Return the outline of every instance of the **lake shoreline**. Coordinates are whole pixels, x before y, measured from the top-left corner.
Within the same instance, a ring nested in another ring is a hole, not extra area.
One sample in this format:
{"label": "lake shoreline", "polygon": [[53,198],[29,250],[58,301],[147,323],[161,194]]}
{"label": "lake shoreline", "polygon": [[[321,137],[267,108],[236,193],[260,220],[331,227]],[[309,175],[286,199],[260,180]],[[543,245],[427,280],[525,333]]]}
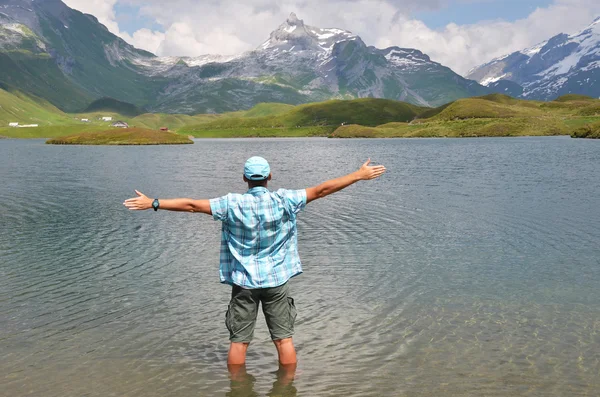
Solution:
{"label": "lake shoreline", "polygon": [[[198,140],[211,140],[215,139],[224,140],[240,140],[247,139],[254,140],[271,139],[282,140],[305,139],[361,140],[384,139],[388,140],[403,139],[411,140],[416,139],[450,139],[491,138],[530,138],[559,137],[584,140],[585,139],[592,140],[599,139],[594,137],[585,137],[575,136],[568,134],[559,134],[557,135],[529,135],[483,136],[485,135],[463,136],[374,136],[370,137],[366,136],[357,136],[353,137],[341,136],[242,136],[230,137],[208,136],[196,137],[190,136],[189,139]],[[128,143],[106,144],[82,143],[53,143],[50,145],[69,146],[146,146],[169,145],[179,145],[182,143],[148,143],[144,144]],[[27,140],[42,140],[47,141],[56,138],[40,137],[21,137],[23,138],[14,137],[0,136],[0,139],[29,141]]]}

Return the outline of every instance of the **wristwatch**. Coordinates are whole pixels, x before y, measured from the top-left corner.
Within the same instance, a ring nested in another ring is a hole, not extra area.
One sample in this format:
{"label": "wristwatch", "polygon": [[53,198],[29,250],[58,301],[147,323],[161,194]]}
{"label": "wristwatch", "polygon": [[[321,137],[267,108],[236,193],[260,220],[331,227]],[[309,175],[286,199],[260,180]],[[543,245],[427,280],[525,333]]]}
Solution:
{"label": "wristwatch", "polygon": [[160,204],[158,198],[155,198],[153,202],[152,201],[152,206],[155,212],[156,211],[160,208],[159,207]]}

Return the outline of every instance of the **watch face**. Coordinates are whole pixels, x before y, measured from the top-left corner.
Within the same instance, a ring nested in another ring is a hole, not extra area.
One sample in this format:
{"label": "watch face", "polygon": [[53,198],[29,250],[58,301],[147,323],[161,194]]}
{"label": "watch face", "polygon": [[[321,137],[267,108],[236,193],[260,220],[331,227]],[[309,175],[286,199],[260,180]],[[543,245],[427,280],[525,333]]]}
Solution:
{"label": "watch face", "polygon": [[157,199],[155,199],[152,204],[152,206],[155,210],[156,209],[159,207],[159,203]]}

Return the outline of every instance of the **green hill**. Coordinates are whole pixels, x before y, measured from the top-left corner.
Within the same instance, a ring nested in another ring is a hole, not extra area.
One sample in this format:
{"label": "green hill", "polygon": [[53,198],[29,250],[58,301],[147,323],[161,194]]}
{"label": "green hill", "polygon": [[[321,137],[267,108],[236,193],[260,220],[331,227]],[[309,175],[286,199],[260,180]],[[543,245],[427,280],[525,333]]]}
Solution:
{"label": "green hill", "polygon": [[244,117],[256,117],[269,116],[281,114],[287,112],[294,108],[294,105],[285,104],[281,103],[260,103],[244,113]]}
{"label": "green hill", "polygon": [[590,96],[575,94],[569,94],[558,97],[553,101],[555,102],[562,102],[581,101],[595,101],[595,98],[590,97]]}
{"label": "green hill", "polygon": [[53,59],[45,54],[35,54],[29,51],[21,50],[20,51],[0,52],[0,81],[37,96],[42,97],[66,111],[73,110],[80,108],[82,103],[88,103],[94,96],[66,78]]}
{"label": "green hill", "polygon": [[[320,129],[311,128],[311,135],[318,131],[319,135],[325,131],[332,131],[342,124],[357,124],[375,126],[385,122],[413,120],[420,113],[427,109],[410,104],[391,100],[370,98],[349,100],[335,100],[290,107],[287,111],[266,116],[256,117],[235,116],[223,117],[207,123],[183,127],[180,132],[194,135],[203,136],[209,131],[229,130],[236,129],[293,129],[315,127]],[[253,114],[252,109],[248,114]]]}
{"label": "green hill", "polygon": [[571,134],[575,137],[597,138],[600,121],[600,100],[573,95],[564,97],[561,101],[547,102],[521,100],[498,94],[493,94],[481,97],[461,99],[438,108],[426,110],[420,114],[418,119],[410,123],[386,123],[373,128],[371,126],[355,125],[342,126],[331,134],[336,137],[468,137],[491,136],[533,136],[566,135]]}
{"label": "green hill", "polygon": [[106,97],[96,100],[89,105],[82,113],[105,112],[117,113],[124,116],[134,117],[139,115],[143,113],[139,108],[132,104],[120,101],[113,98]]}
{"label": "green hill", "polygon": [[523,106],[520,102],[527,102],[496,94],[485,97],[481,97],[461,99],[444,106],[422,113],[419,118],[426,118],[432,120],[455,120],[474,119],[497,118],[528,117],[539,116],[544,113],[536,106]]}
{"label": "green hill", "polygon": [[[181,135],[193,135],[197,137],[296,137],[319,136],[344,137],[466,137],[483,136],[570,135],[580,137],[595,137],[600,123],[600,100],[575,98],[570,101],[545,102],[520,100],[498,94],[459,100],[435,109],[420,107],[406,103],[382,99],[337,100],[296,106],[268,103],[260,104],[249,110],[222,114],[202,114],[193,116],[178,114],[143,114],[132,117],[117,113],[116,109],[79,114],[67,115],[44,100],[15,91],[0,90],[0,121],[41,124],[39,128],[0,128],[0,135],[21,138],[49,138],[105,131],[113,123],[100,120],[104,116],[111,116],[114,120],[123,120],[133,127],[158,131],[162,126]],[[81,122],[86,117],[90,122]]]}
{"label": "green hill", "polygon": [[177,130],[184,126],[205,123],[212,121],[220,117],[220,115],[208,114],[210,115],[199,115],[195,116],[176,114],[152,113],[146,113],[133,118],[129,121],[130,125],[143,127],[153,129],[159,129],[165,127],[171,130]]}
{"label": "green hill", "polygon": [[0,127],[4,127],[13,122],[17,122],[20,124],[61,125],[71,123],[72,119],[66,114],[45,100],[34,96],[25,94],[20,91],[12,89],[5,85],[0,85]]}

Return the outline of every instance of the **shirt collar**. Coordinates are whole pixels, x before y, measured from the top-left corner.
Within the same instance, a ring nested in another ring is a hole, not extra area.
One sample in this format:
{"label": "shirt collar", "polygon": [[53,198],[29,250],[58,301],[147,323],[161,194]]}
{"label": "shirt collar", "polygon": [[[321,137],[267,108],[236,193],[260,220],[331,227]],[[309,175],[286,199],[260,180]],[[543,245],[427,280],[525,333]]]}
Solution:
{"label": "shirt collar", "polygon": [[265,193],[268,193],[269,191],[266,187],[258,186],[252,188],[247,191],[247,194],[252,194],[250,195],[256,196],[261,195]]}

